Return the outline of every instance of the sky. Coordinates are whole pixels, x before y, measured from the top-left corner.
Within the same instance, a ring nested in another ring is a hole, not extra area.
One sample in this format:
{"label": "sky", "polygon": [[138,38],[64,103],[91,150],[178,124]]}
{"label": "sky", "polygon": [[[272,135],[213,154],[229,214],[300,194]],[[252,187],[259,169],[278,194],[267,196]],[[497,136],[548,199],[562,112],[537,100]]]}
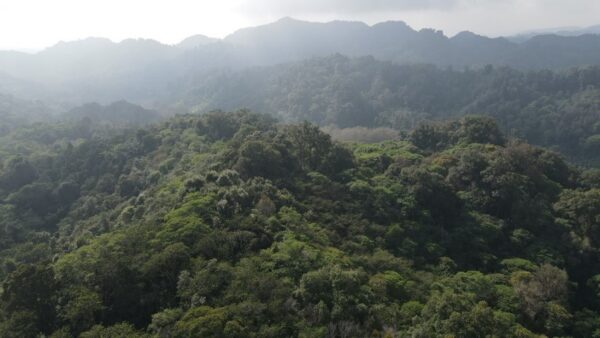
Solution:
{"label": "sky", "polygon": [[449,36],[465,30],[488,36],[512,35],[520,32],[557,27],[583,27],[600,24],[600,0],[159,0],[0,0],[0,49],[37,50],[53,45],[60,41],[69,41],[92,37],[105,37],[117,42],[127,38],[151,38],[165,43],[174,44],[191,35],[200,34],[221,38],[241,28],[265,24],[287,16],[310,21],[352,20],[365,22],[369,24],[391,20],[403,20],[415,29],[432,28],[442,30]]}

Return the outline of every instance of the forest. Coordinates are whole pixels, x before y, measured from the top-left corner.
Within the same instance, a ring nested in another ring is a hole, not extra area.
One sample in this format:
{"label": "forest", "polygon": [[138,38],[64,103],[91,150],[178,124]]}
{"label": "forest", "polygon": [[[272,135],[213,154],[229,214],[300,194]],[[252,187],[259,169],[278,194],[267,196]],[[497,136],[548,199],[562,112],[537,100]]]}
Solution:
{"label": "forest", "polygon": [[405,134],[424,122],[440,122],[468,115],[484,115],[494,118],[505,135],[559,152],[572,163],[585,166],[600,166],[600,66],[591,66],[558,71],[543,70],[533,71],[522,71],[506,67],[490,66],[464,69],[442,68],[432,65],[404,65],[377,60],[372,57],[351,58],[338,54],[332,56],[266,67],[255,67],[242,70],[222,69],[192,72],[173,84],[150,105],[121,100],[105,104],[89,103],[74,106],[64,102],[48,100],[29,100],[9,95],[0,95],[0,134],[35,122],[72,123],[87,119],[117,128],[141,126],[157,122],[178,114],[203,113],[218,109],[233,111],[243,108],[269,114],[286,123],[297,123],[305,120],[330,129],[373,128],[390,128]]}
{"label": "forest", "polygon": [[[431,28],[414,29],[402,21],[380,22],[385,10],[441,15],[461,13],[472,15],[485,1],[380,1],[318,0],[313,5],[337,18],[360,17],[374,25],[356,21],[312,22],[286,17],[270,24],[241,29],[238,25],[265,20],[234,13],[213,16],[207,24],[238,29],[218,38],[195,34],[179,42],[138,38],[93,37],[59,43],[36,51],[0,50],[0,338],[196,338],[200,337],[387,338],[600,338],[600,26],[581,27],[583,12],[569,11],[580,25],[488,37],[467,31],[447,33]],[[220,3],[182,1],[159,10],[144,29],[140,6],[113,5],[113,12],[126,19],[127,29],[95,12],[109,8],[108,0],[97,4],[93,18],[71,14],[71,3],[39,31],[30,29],[51,16],[43,10],[26,29],[36,36],[21,39],[15,26],[28,21],[5,13],[20,2],[0,6],[0,27],[12,26],[0,43],[40,38],[60,23],[73,39],[98,18],[124,37],[158,28],[165,34],[191,17],[187,30],[205,23],[197,9],[175,16],[174,7]],[[510,20],[487,22],[488,15],[478,14],[478,29],[528,24],[541,18],[556,23],[550,15],[525,15],[543,1],[532,1]],[[517,0],[492,4],[490,14],[524,5]],[[284,1],[263,0],[261,13],[285,7]],[[599,8],[597,2],[580,0],[570,8]],[[60,9],[55,0],[47,11]]]}
{"label": "forest", "polygon": [[[493,114],[456,116],[445,122],[422,121],[393,139],[374,142],[337,142],[311,122],[283,123],[268,115],[242,111],[177,115],[157,124],[114,126],[92,119],[40,122],[8,129],[0,135],[0,330],[6,338],[37,337],[458,337],[600,337],[600,233],[600,170],[569,164],[559,153],[532,145],[505,131],[506,120],[494,121]],[[578,75],[550,75],[531,95],[556,91],[552,83],[580,78],[554,99],[540,96],[534,100],[549,107],[569,106],[582,121],[568,121],[573,128],[598,128],[583,122],[594,102],[593,77]],[[524,76],[508,83],[535,83],[544,73]],[[485,70],[464,73],[465,84],[474,78],[486,78]],[[442,111],[444,96],[426,108],[432,114]],[[520,105],[519,91],[511,94],[507,83],[504,95],[516,95],[507,105]],[[462,112],[462,101],[447,105],[450,112]],[[489,70],[496,81],[510,70]],[[584,129],[578,140],[598,130]],[[376,119],[363,124],[376,127]],[[413,108],[422,100],[408,101]],[[429,70],[447,75],[452,71]]]}
{"label": "forest", "polygon": [[536,71],[521,71],[506,67],[489,66],[462,70],[425,65],[402,65],[377,60],[372,57],[350,58],[338,55],[271,67],[255,68],[239,71],[218,70],[189,76],[173,88],[175,94],[171,100],[174,112],[194,111],[199,112],[215,109],[235,110],[241,107],[272,114],[285,121],[309,121],[324,126],[332,125],[340,128],[357,127],[388,127],[407,132],[413,129],[422,121],[431,120],[441,121],[466,115],[486,115],[494,118],[506,135],[561,152],[574,162],[586,165],[600,165],[600,67],[592,66],[559,71],[542,70]]}

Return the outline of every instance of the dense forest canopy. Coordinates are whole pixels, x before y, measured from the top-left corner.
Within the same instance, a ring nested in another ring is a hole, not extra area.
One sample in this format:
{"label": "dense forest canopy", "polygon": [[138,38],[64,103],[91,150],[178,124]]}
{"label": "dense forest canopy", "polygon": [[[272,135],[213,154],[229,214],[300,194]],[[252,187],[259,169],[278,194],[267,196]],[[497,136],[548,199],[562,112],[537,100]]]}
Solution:
{"label": "dense forest canopy", "polygon": [[390,127],[407,132],[425,120],[443,120],[471,114],[483,114],[493,116],[506,134],[524,139],[531,143],[553,148],[581,163],[598,165],[600,158],[600,67],[577,68],[562,72],[538,71],[522,72],[510,68],[489,66],[480,69],[466,70],[443,69],[429,65],[410,66],[378,61],[370,57],[354,59],[336,55],[328,58],[313,59],[298,63],[240,71],[217,71],[189,78],[178,87],[184,98],[178,101],[180,107],[190,107],[194,111],[204,111],[217,108],[232,109],[243,107],[274,114],[287,121],[307,120],[322,125],[334,125],[338,127]]}
{"label": "dense forest canopy", "polygon": [[368,127],[383,127],[408,132],[424,121],[442,121],[472,114],[481,114],[493,117],[505,134],[557,151],[578,164],[596,166],[600,164],[600,69],[596,66],[554,72],[546,70],[522,72],[511,68],[490,66],[476,69],[444,69],[431,65],[400,65],[389,62],[378,61],[372,57],[350,58],[338,54],[324,58],[316,58],[301,62],[242,70],[214,70],[186,75],[156,102],[156,109],[150,110],[122,101],[106,105],[88,104],[69,109],[34,101],[21,100],[7,95],[0,96],[0,132],[5,132],[17,126],[44,120],[44,111],[53,112],[48,120],[68,120],[88,118],[114,125],[143,125],[177,113],[200,113],[218,109],[233,110],[244,108],[268,113],[286,122],[300,122],[306,120],[319,125],[337,128]]}
{"label": "dense forest canopy", "polygon": [[240,30],[220,40],[197,34],[173,46],[146,39],[130,39],[117,43],[100,38],[61,43],[34,54],[0,51],[0,338],[84,338],[287,337],[312,338],[547,337],[600,338],[600,38],[594,26],[586,30],[489,39],[466,31],[451,37],[432,29],[415,30],[402,22],[386,22],[371,26],[358,22],[310,23],[287,18],[269,25]]}
{"label": "dense forest canopy", "polygon": [[556,336],[591,337],[600,335],[600,266],[599,255],[600,175],[598,170],[581,170],[567,164],[557,154],[508,137],[489,117],[468,116],[447,123],[421,124],[398,140],[370,143],[336,143],[313,123],[281,124],[269,116],[240,112],[177,116],[155,126],[116,130],[98,122],[61,122],[14,130],[0,139],[1,262],[0,331],[6,337],[32,337],[42,334],[53,337],[366,337],[429,337],[453,335],[459,337],[527,337]]}
{"label": "dense forest canopy", "polygon": [[588,31],[492,39],[465,32],[450,38],[434,30],[414,30],[402,22],[386,22],[371,26],[358,22],[309,23],[286,18],[272,24],[239,30],[223,39],[212,39],[202,35],[193,36],[175,45],[165,45],[152,40],[128,39],[116,44],[107,39],[95,38],[72,42],[62,42],[38,53],[0,52],[0,134],[32,122],[81,119],[86,117],[113,125],[140,126],[179,113],[247,109],[271,114],[286,122],[307,121],[332,128],[381,127],[407,132],[423,121],[440,121],[472,114],[492,116],[506,135],[557,151],[574,163],[597,167],[600,163],[600,78],[598,40],[593,27]]}

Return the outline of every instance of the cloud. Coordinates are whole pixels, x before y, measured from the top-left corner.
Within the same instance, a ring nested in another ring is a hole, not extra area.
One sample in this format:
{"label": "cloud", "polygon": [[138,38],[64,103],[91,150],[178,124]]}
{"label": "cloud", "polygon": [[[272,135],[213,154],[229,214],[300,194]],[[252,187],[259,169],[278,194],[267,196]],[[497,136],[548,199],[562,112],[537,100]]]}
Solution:
{"label": "cloud", "polygon": [[436,10],[446,10],[454,8],[465,0],[245,0],[240,3],[239,10],[247,14],[292,15],[321,14],[335,13],[342,14],[346,14],[394,12],[435,9]]}

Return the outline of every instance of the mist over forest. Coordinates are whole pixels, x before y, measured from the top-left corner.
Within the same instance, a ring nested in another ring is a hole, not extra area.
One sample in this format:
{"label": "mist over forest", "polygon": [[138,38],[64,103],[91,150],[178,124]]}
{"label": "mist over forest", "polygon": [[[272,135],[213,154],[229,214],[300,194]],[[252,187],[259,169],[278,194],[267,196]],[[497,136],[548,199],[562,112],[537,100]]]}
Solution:
{"label": "mist over forest", "polygon": [[36,52],[0,50],[0,338],[253,337],[600,337],[600,26],[538,30],[494,38],[467,31],[449,35],[433,28],[414,29],[401,20],[370,24],[357,21],[312,22],[285,17],[269,24],[241,29],[220,39],[196,34],[174,44],[134,38],[118,42],[97,37],[59,43]]}

